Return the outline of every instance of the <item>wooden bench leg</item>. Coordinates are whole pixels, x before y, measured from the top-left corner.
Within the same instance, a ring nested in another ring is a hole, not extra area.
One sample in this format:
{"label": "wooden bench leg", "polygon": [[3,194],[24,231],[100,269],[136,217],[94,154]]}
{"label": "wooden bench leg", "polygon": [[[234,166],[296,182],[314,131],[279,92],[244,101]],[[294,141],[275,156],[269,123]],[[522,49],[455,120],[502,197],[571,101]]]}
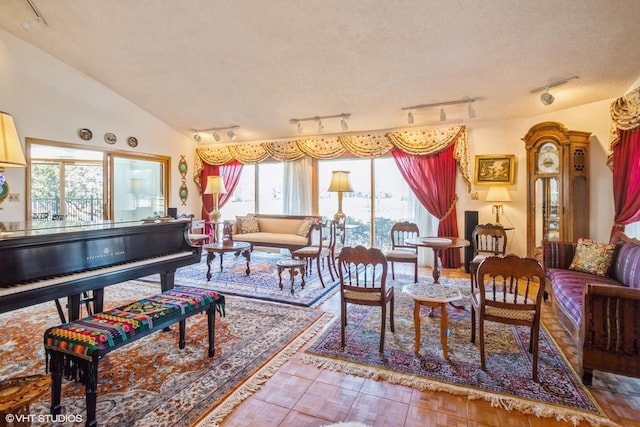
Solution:
{"label": "wooden bench leg", "polygon": [[213,357],[215,353],[215,315],[216,303],[212,303],[207,311],[208,336],[208,343],[209,347],[208,354],[209,357]]}
{"label": "wooden bench leg", "polygon": [[49,369],[51,373],[51,377],[52,381],[51,386],[51,406],[50,410],[51,414],[56,415],[60,414],[62,407],[60,403],[61,399],[61,389],[64,366],[64,355],[54,352],[50,354],[50,362]]}
{"label": "wooden bench leg", "polygon": [[93,427],[97,426],[96,413],[97,394],[98,382],[98,358],[92,362],[86,362],[86,368],[87,384],[85,384],[85,394],[87,418],[85,426],[89,427]]}
{"label": "wooden bench leg", "polygon": [[185,343],[185,328],[186,322],[183,318],[183,320],[179,321],[179,347],[180,349],[184,349],[186,344]]}

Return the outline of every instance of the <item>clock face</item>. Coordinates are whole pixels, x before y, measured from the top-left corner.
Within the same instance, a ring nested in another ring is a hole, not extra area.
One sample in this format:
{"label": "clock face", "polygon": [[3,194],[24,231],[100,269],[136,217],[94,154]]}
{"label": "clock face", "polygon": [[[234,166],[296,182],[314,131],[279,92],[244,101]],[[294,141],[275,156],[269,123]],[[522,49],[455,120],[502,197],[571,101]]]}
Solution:
{"label": "clock face", "polygon": [[538,155],[537,162],[537,168],[539,173],[555,173],[559,172],[559,154],[557,149],[549,147],[542,147]]}

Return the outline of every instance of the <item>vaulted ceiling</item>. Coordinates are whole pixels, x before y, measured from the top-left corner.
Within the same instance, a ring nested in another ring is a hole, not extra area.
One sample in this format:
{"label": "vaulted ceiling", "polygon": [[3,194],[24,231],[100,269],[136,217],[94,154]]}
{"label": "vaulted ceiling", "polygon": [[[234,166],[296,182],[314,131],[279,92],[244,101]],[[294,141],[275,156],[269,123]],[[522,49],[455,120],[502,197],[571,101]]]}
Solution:
{"label": "vaulted ceiling", "polygon": [[[350,113],[349,131],[359,131],[407,127],[407,113],[402,107],[474,98],[475,119],[468,118],[466,105],[447,106],[445,124],[524,117],[621,96],[640,76],[640,44],[636,30],[640,21],[640,3],[636,0],[491,0],[487,1],[465,0],[438,1],[418,0],[325,0],[321,1],[253,0],[30,0],[46,23],[35,21],[36,15],[27,0],[1,0],[0,5],[0,27],[84,73],[186,135],[194,135],[190,130],[237,125],[238,141],[299,137],[290,119]],[[441,125],[439,107],[414,111],[414,126]],[[580,77],[550,90],[556,102],[545,107],[531,90],[574,76]],[[324,120],[324,133],[341,132],[340,119]],[[303,135],[318,134],[317,124],[307,121]],[[209,133],[202,142],[214,142]]]}

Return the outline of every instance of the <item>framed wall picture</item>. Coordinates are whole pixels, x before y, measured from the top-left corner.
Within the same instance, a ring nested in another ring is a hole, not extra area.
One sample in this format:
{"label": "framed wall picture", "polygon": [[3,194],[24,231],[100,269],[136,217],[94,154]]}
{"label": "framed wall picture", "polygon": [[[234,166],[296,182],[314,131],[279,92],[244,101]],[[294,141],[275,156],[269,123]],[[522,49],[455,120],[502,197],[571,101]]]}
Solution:
{"label": "framed wall picture", "polygon": [[513,185],[515,180],[515,155],[501,154],[495,154],[491,155],[475,155],[475,166],[474,183],[477,185]]}

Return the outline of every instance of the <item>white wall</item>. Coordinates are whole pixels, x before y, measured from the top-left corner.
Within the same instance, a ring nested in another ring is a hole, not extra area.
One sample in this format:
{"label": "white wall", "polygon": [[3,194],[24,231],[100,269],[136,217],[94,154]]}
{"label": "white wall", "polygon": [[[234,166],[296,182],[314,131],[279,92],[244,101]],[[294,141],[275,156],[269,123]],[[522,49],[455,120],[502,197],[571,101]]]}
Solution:
{"label": "white wall", "polygon": [[[138,107],[92,79],[10,34],[0,29],[0,110],[12,114],[22,143],[28,137],[143,153],[171,156],[169,206],[178,208],[178,213],[200,213],[200,200],[197,187],[193,180],[193,167],[195,155],[195,144],[192,139],[176,131]],[[10,202],[8,197],[0,206],[0,221],[23,221],[26,212],[25,195],[25,169],[6,169],[4,174],[10,187],[10,193],[20,194],[20,202]],[[187,181],[190,195],[186,206],[182,205],[178,195],[181,178],[176,168],[181,155],[185,155],[189,166]],[[77,132],[82,128],[89,128],[93,133],[93,139],[87,142],[80,139]],[[106,132],[112,132],[119,138],[115,145],[105,144],[103,137]],[[125,141],[131,136],[138,138],[138,148],[130,148]]]}
{"label": "white wall", "polygon": [[[118,143],[113,147],[124,150],[172,156],[170,206],[177,206],[180,213],[200,213],[200,202],[193,176],[195,144],[190,138],[177,132],[120,96],[72,68],[5,32],[0,29],[0,110],[13,114],[20,138],[30,137],[103,147],[107,147],[102,138],[107,131],[118,135]],[[472,167],[475,154],[516,154],[516,183],[509,188],[513,201],[505,206],[506,219],[516,228],[510,234],[509,252],[526,255],[526,168],[524,143],[521,139],[533,125],[543,121],[559,121],[572,130],[592,132],[590,152],[590,237],[603,241],[608,240],[613,217],[612,181],[611,172],[606,166],[610,121],[608,109],[613,99],[534,117],[502,121],[471,120],[467,123]],[[473,200],[464,183],[458,180],[458,210],[459,230],[464,231],[464,210],[478,210],[480,222],[494,222],[490,204],[484,201],[487,187],[473,187],[471,192],[478,192],[479,200]],[[21,203],[4,201],[0,215],[0,221],[22,221],[25,214],[25,174],[23,168],[5,171],[12,192],[21,194]],[[177,195],[181,179],[176,167],[181,154],[185,155],[189,165],[188,183],[190,195],[187,206],[182,206]],[[90,128],[95,136],[91,142],[84,142],[76,135],[79,128]],[[128,136],[136,136],[140,142],[136,149],[129,148],[125,143]]]}

